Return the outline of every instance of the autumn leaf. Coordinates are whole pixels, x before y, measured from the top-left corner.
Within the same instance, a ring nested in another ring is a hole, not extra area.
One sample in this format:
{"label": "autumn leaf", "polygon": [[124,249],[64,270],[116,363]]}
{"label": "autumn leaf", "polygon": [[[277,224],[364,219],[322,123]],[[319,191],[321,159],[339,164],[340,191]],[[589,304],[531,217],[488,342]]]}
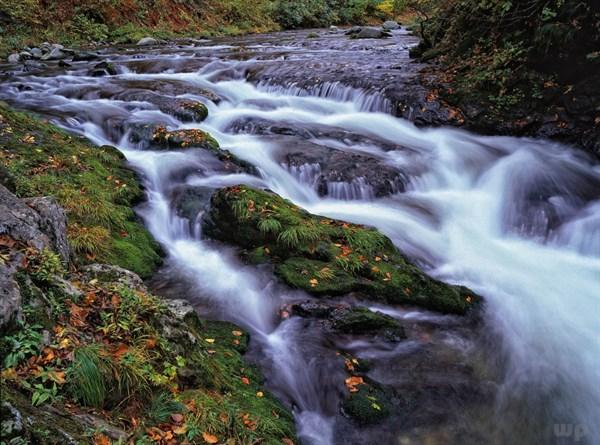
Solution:
{"label": "autumn leaf", "polygon": [[309,282],[311,285],[311,287],[316,287],[318,284],[318,280],[315,278],[311,279],[310,278]]}
{"label": "autumn leaf", "polygon": [[182,414],[178,413],[176,413],[171,415],[171,418],[173,422],[178,424],[182,423],[184,418]]}
{"label": "autumn leaf", "polygon": [[294,445],[294,443],[291,439],[287,438],[283,438],[282,441],[283,444],[286,445]]}
{"label": "autumn leaf", "polygon": [[351,376],[345,380],[345,383],[348,390],[353,393],[354,392],[358,392],[358,388],[357,387],[362,384],[364,384],[364,381],[362,377],[356,376]]}
{"label": "autumn leaf", "polygon": [[214,435],[210,434],[206,432],[203,432],[202,435],[203,438],[206,443],[210,444],[214,444],[218,443],[219,439]]}
{"label": "autumn leaf", "polygon": [[106,435],[102,434],[96,434],[93,439],[93,444],[96,445],[111,445],[111,441]]}
{"label": "autumn leaf", "polygon": [[241,377],[241,380],[243,384],[248,385],[250,384],[250,382],[248,378],[246,377]]}
{"label": "autumn leaf", "polygon": [[260,391],[256,393],[256,396],[260,398],[264,397],[264,393],[261,391]]}
{"label": "autumn leaf", "polygon": [[205,338],[205,340],[206,342],[211,344],[215,343],[215,339],[211,338]]}
{"label": "autumn leaf", "polygon": [[50,380],[60,385],[64,384],[66,382],[65,377],[65,373],[61,371],[49,371],[48,374],[47,374]]}
{"label": "autumn leaf", "polygon": [[70,310],[70,323],[74,326],[78,327],[82,327],[86,326],[86,319],[89,313],[89,310],[83,308],[72,303]]}
{"label": "autumn leaf", "polygon": [[173,433],[177,435],[182,435],[186,434],[187,430],[187,426],[185,425],[181,425],[183,426],[179,426],[172,429]]}
{"label": "autumn leaf", "polygon": [[232,334],[235,336],[239,337],[243,335],[243,332],[235,330],[236,331],[232,331]]}

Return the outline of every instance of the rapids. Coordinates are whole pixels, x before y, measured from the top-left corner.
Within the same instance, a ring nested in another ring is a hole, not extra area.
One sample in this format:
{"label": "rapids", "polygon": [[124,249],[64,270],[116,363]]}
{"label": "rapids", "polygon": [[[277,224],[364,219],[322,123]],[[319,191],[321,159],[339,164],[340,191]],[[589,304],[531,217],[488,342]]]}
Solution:
{"label": "rapids", "polygon": [[[600,166],[568,147],[542,140],[479,136],[450,128],[422,129],[391,115],[391,100],[378,93],[381,81],[393,79],[389,59],[406,64],[400,78],[409,79],[416,68],[408,64],[407,49],[416,42],[402,30],[386,43],[355,43],[336,33],[307,42],[303,32],[197,42],[145,50],[109,47],[102,56],[120,69],[118,76],[88,77],[89,62],[76,63],[66,69],[53,65],[26,70],[6,65],[0,86],[0,98],[19,108],[33,110],[97,144],[117,145],[140,175],[147,191],[147,201],[137,209],[151,232],[167,251],[166,264],[156,281],[157,293],[185,295],[204,315],[234,321],[252,333],[249,359],[261,365],[268,387],[295,412],[299,437],[307,444],[433,443],[478,444],[600,443]],[[176,212],[172,200],[178,186],[219,188],[240,183],[271,189],[313,213],[377,227],[433,277],[472,288],[486,299],[486,310],[481,325],[412,308],[384,306],[348,299],[394,316],[410,329],[409,339],[396,345],[362,338],[328,338],[315,320],[280,316],[280,307],[309,298],[276,282],[268,268],[242,265],[231,248],[203,238],[198,219],[189,222]],[[417,394],[380,426],[357,426],[344,417],[338,407],[346,377],[337,350],[373,362],[369,377],[397,389]],[[223,147],[258,168],[259,175],[225,172],[212,155],[194,150],[152,151],[130,141],[132,127],[158,122],[172,129],[200,128],[211,133]],[[398,172],[404,180],[377,197],[369,175],[316,183],[324,167],[315,162],[287,163],[286,153],[293,149],[368,159],[377,166],[371,175],[386,171]],[[184,123],[151,103],[127,97],[141,90],[201,101],[209,107],[209,118],[201,123]],[[340,61],[346,61],[336,81],[318,82]],[[557,435],[556,425],[575,425],[582,437]],[[374,71],[372,84],[364,67],[364,63]]]}

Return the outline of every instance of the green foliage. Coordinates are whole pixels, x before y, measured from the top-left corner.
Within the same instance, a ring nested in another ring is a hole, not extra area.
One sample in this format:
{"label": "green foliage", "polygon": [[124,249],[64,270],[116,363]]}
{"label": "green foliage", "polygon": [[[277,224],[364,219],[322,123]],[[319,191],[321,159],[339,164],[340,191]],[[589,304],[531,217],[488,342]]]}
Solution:
{"label": "green foliage", "polygon": [[152,398],[148,412],[148,416],[154,423],[162,423],[167,421],[172,414],[178,413],[184,411],[184,405],[180,402],[174,399],[170,393],[166,392],[160,392]]}
{"label": "green foliage", "polygon": [[22,324],[20,329],[15,334],[3,337],[0,341],[2,345],[1,349],[4,355],[3,364],[4,368],[12,368],[22,363],[30,357],[37,355],[40,352],[42,343],[42,326],[36,325]]}
{"label": "green foliage", "polygon": [[33,278],[40,282],[48,283],[56,276],[60,277],[64,275],[65,271],[62,261],[59,255],[48,249],[44,249],[40,252],[36,252],[34,255],[30,256],[30,262],[29,266]]}
{"label": "green foliage", "polygon": [[98,23],[84,14],[77,14],[72,18],[71,25],[74,34],[83,41],[92,42],[98,42],[106,40],[109,34],[109,30],[107,25],[103,23]]}
{"label": "green foliage", "polygon": [[280,233],[282,229],[282,225],[277,219],[271,218],[267,218],[262,220],[258,223],[258,227],[260,231],[264,234],[272,233],[276,235]]}

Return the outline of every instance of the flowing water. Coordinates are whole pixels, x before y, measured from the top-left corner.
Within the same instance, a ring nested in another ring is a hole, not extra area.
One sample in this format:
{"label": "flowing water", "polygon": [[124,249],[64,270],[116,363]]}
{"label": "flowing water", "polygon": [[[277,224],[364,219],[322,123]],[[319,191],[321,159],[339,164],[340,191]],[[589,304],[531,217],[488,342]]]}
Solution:
{"label": "flowing water", "polygon": [[[307,44],[301,32],[214,42],[202,41],[140,52],[135,48],[106,49],[103,56],[119,67],[119,75],[99,77],[88,76],[89,61],[64,69],[54,65],[21,71],[7,66],[0,89],[0,97],[21,108],[36,110],[70,131],[86,136],[94,143],[116,145],[140,174],[147,191],[147,202],[138,209],[151,232],[165,248],[167,257],[158,291],[185,296],[207,315],[236,322],[252,334],[250,358],[262,367],[269,388],[295,412],[299,436],[305,444],[433,443],[482,444],[600,443],[600,166],[570,149],[548,141],[478,136],[454,129],[420,129],[389,114],[392,103],[376,89],[391,71],[377,64],[392,58],[406,64],[401,76],[411,78],[406,49],[415,42],[402,31],[384,44],[351,43],[341,35],[326,36]],[[347,299],[350,304],[366,305],[396,317],[409,329],[409,339],[392,345],[381,340],[328,334],[317,321],[296,316],[280,317],[281,308],[310,297],[276,282],[268,268],[241,264],[232,248],[202,238],[199,215],[191,221],[180,216],[174,203],[178,191],[211,189],[241,183],[270,189],[311,212],[379,228],[405,253],[437,279],[470,287],[485,298],[486,308],[481,324],[404,307],[383,306]],[[339,350],[373,363],[369,377],[408,396],[387,421],[377,426],[357,426],[339,411],[346,376]],[[231,172],[210,154],[199,150],[153,151],[130,136],[141,124],[165,124],[171,129],[200,128],[211,133],[225,149],[257,167],[259,175]],[[209,107],[209,118],[201,123],[184,123],[151,100],[139,97],[141,91],[202,101]],[[382,193],[375,184],[391,171],[398,175]],[[338,82],[326,81],[334,65],[346,62]],[[362,65],[384,72],[371,85]],[[347,177],[363,161],[374,167],[356,177]],[[353,72],[356,82],[342,82]]]}

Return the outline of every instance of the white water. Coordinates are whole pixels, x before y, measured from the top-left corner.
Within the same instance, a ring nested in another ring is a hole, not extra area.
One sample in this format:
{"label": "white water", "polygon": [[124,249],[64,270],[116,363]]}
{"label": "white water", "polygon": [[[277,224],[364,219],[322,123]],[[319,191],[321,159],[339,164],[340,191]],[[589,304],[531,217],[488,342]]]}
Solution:
{"label": "white water", "polygon": [[[124,138],[115,142],[102,126],[106,116],[124,116],[127,121],[162,119],[179,128],[201,128],[211,133],[225,148],[259,168],[263,179],[205,171],[189,178],[189,184],[219,186],[243,182],[269,188],[314,213],[379,227],[405,252],[431,267],[429,273],[448,282],[465,284],[486,298],[488,325],[499,332],[509,359],[503,391],[505,398],[543,399],[551,422],[583,424],[591,444],[600,442],[600,189],[600,168],[570,153],[569,149],[547,142],[501,137],[478,137],[451,129],[420,130],[407,122],[382,113],[365,112],[365,96],[342,91],[337,94],[327,87],[327,98],[291,95],[291,89],[256,88],[243,80],[212,82],[210,69],[200,73],[141,75],[125,73],[118,79],[175,79],[213,91],[225,99],[218,105],[207,101],[211,117],[202,124],[183,124],[146,104],[139,106],[106,100],[75,100],[53,95],[64,84],[92,84],[100,80],[76,76],[32,79],[44,90],[14,94],[17,101],[48,100],[52,110],[77,114],[66,126],[100,144],[117,144],[135,168],[144,173],[149,200],[142,212],[150,231],[168,249],[169,261],[185,273],[203,295],[211,297],[235,320],[251,331],[264,350],[281,380],[287,383],[288,396],[295,406],[299,433],[308,443],[333,444],[333,419],[325,413],[308,357],[303,357],[294,340],[294,319],[279,323],[277,311],[287,291],[253,268],[241,265],[231,252],[198,238],[188,224],[173,214],[167,197],[174,173],[193,164],[203,165],[193,153],[140,151]],[[416,164],[427,166],[422,174],[411,177],[408,192],[378,201],[360,184],[330,184],[332,196],[351,200],[321,199],[314,189],[314,172],[289,169],[276,160],[277,140],[224,132],[233,121],[249,117],[294,123],[328,125],[410,147],[410,151],[384,152],[376,147],[364,148],[399,167]],[[522,220],[523,211],[535,207],[536,202],[547,203]],[[549,213],[559,215],[557,224],[546,228]]]}

